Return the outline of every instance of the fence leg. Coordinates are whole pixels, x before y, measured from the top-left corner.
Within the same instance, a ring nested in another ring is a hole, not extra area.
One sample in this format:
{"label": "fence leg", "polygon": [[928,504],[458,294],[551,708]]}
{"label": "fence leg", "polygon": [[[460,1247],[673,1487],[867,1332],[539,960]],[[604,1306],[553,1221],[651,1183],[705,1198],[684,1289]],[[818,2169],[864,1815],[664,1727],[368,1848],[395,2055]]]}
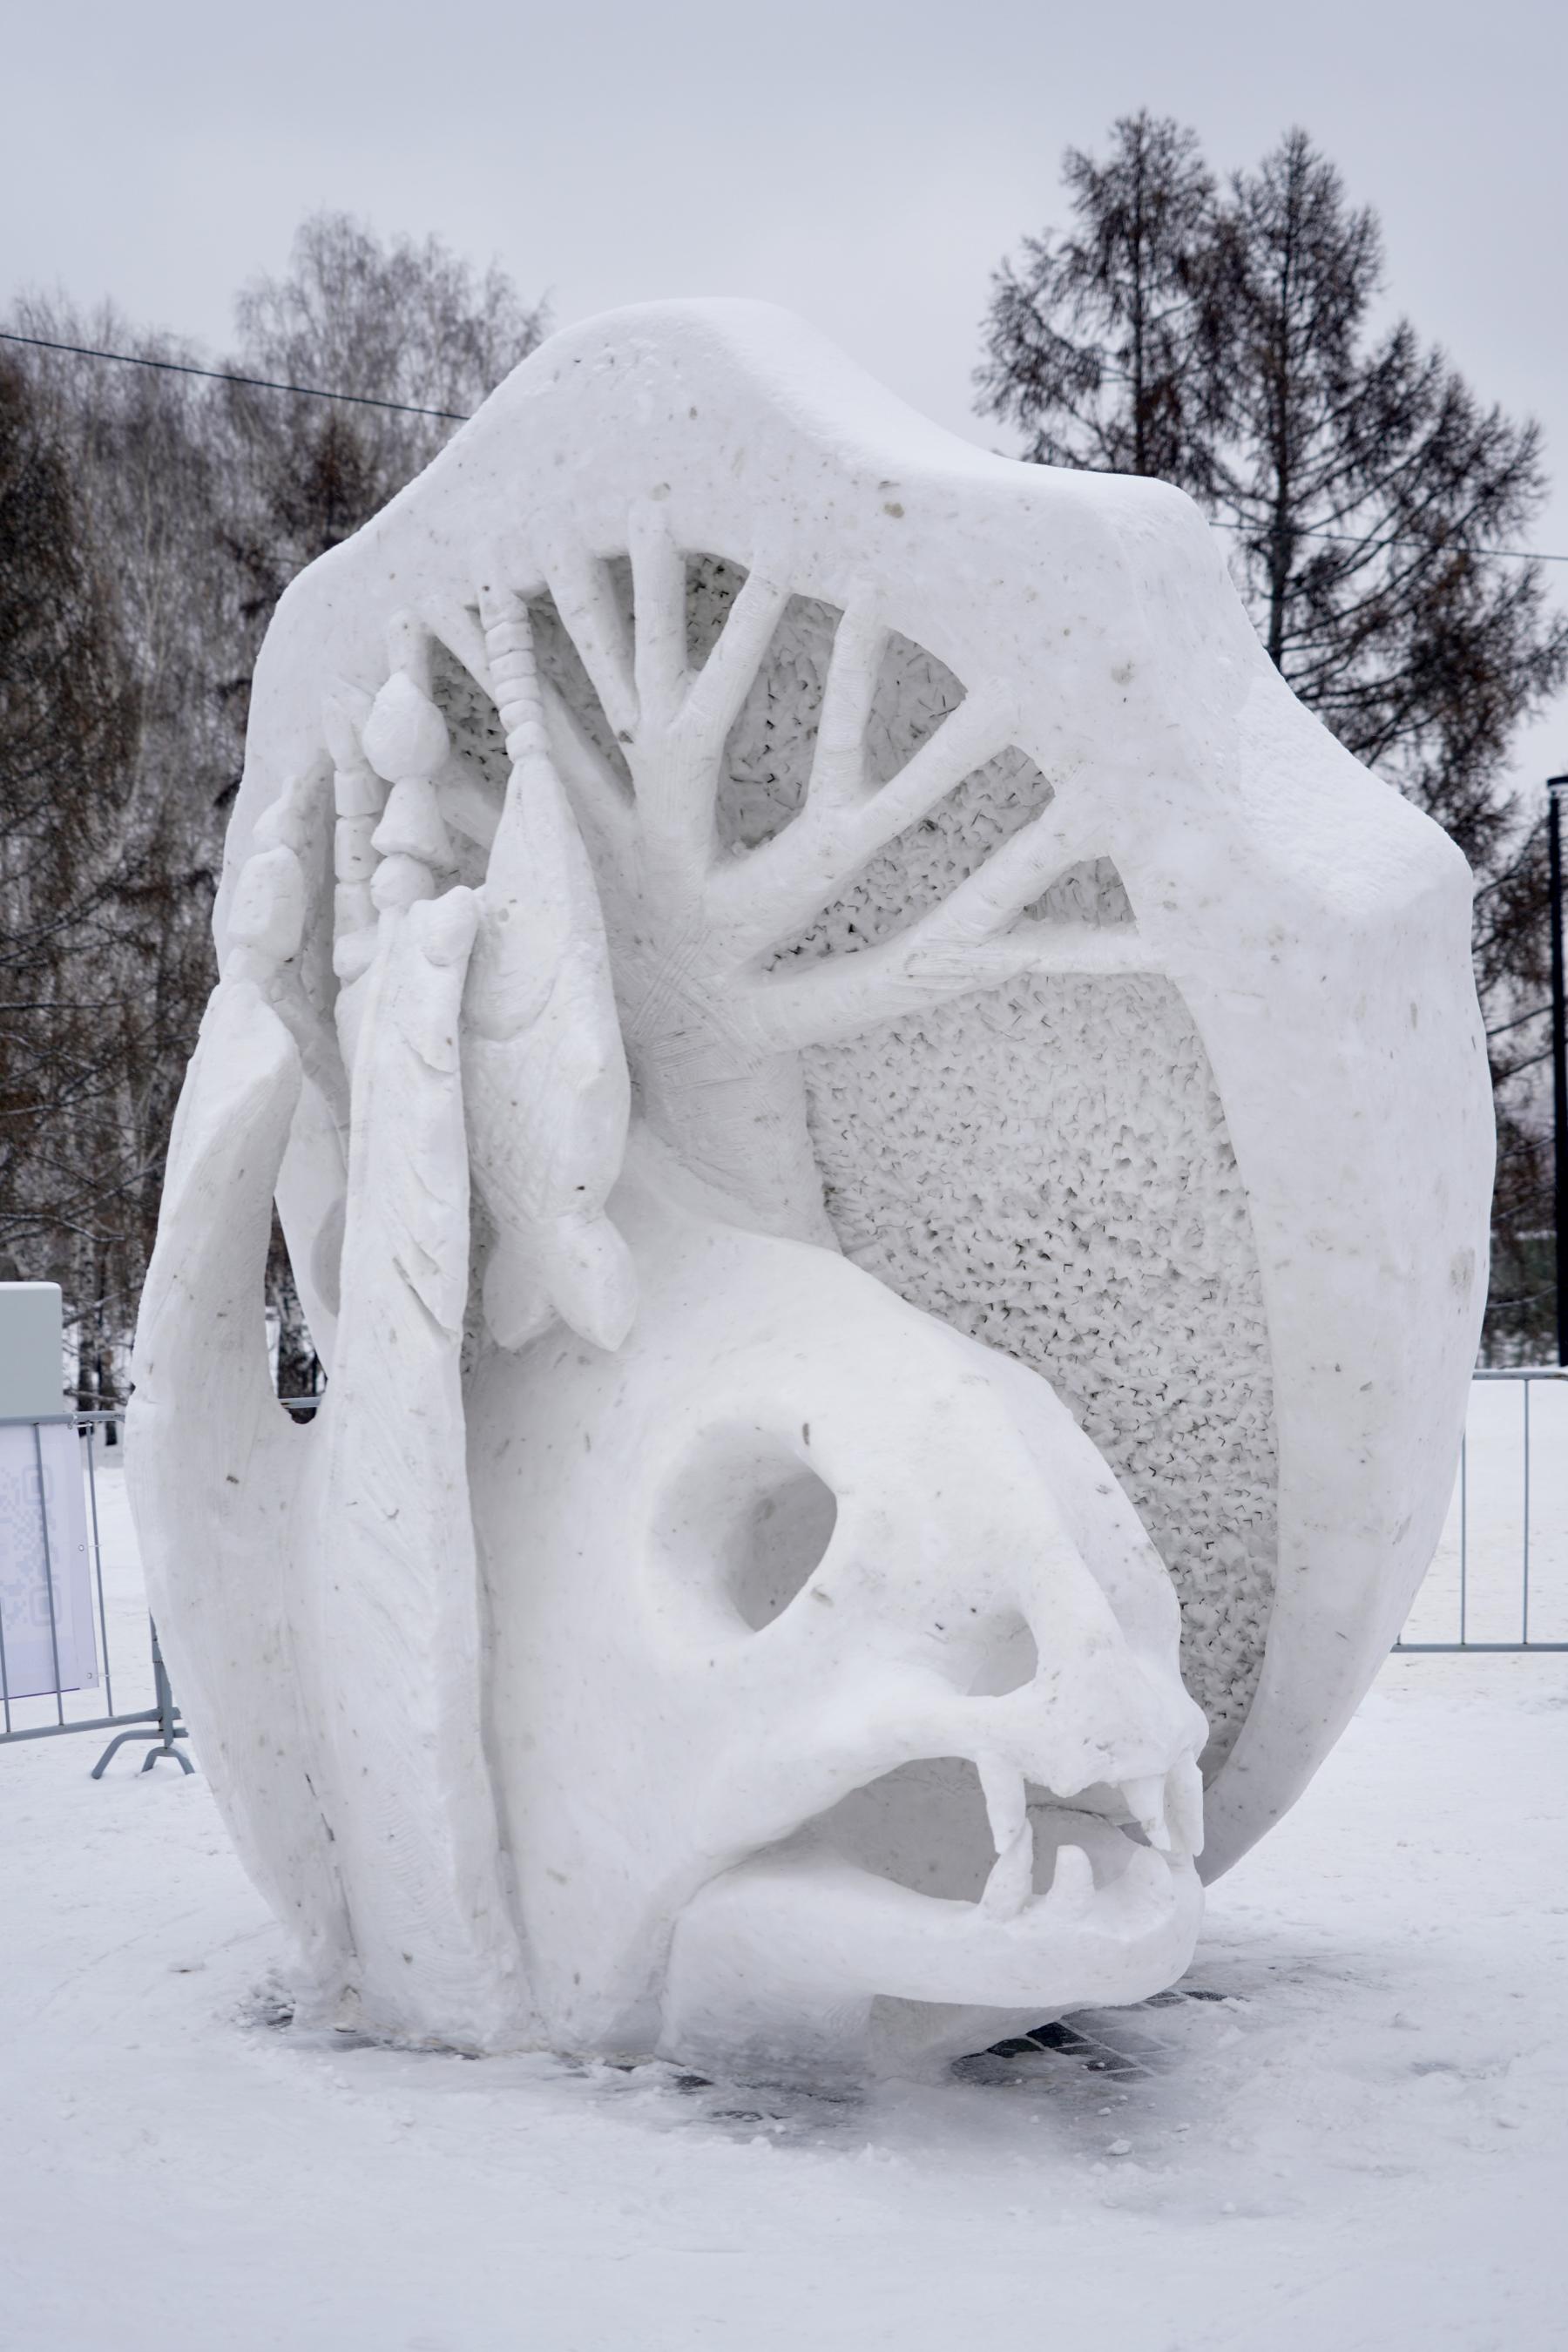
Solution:
{"label": "fence leg", "polygon": [[92,1769],[89,1777],[98,1780],[101,1778],[108,1765],[120,1748],[130,1741],[142,1739],[157,1739],[160,1736],[156,1730],[130,1730],[116,1735],[110,1742]]}
{"label": "fence leg", "polygon": [[142,1770],[148,1771],[162,1756],[167,1755],[179,1764],[184,1775],[192,1775],[194,1768],[188,1757],[174,1746],[175,1740],[187,1736],[183,1727],[178,1726],[172,1691],[161,1651],[155,1625],[149,1621],[155,1685],[155,1702],[158,1707],[160,1744],[151,1749],[143,1762]]}
{"label": "fence leg", "polygon": [[155,1741],[143,1760],[142,1772],[148,1771],[165,1755],[178,1763],[184,1775],[192,1775],[195,1769],[189,1758],[174,1743],[189,1736],[184,1727],[177,1722],[177,1714],[154,1623],[149,1621],[158,1720],[156,1728],[121,1732],[109,1743],[89,1774],[95,1780],[100,1779],[115,1752],[128,1741],[142,1739]]}

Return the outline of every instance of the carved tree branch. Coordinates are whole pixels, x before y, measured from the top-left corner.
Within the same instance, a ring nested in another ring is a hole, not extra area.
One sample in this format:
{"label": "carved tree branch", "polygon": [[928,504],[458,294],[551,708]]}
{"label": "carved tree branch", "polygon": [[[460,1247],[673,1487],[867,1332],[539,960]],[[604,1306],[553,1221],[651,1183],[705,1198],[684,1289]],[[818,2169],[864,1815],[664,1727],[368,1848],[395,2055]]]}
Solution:
{"label": "carved tree branch", "polygon": [[[1103,845],[1066,782],[1047,809],[919,920],[879,947],[765,972],[763,960],[845,892],[873,857],[1016,740],[1017,718],[1006,690],[983,678],[884,786],[868,787],[866,743],[888,633],[866,588],[852,589],[834,635],[807,790],[799,814],[771,840],[738,860],[717,856],[715,811],[727,739],[766,656],[788,597],[786,564],[756,555],[703,667],[693,671],[687,644],[688,553],[677,543],[664,501],[645,499],[627,517],[634,614],[629,639],[604,560],[559,551],[545,567],[560,618],[626,751],[631,796],[563,700],[536,680],[530,690],[553,761],[613,874],[620,1014],[650,1121],[715,1182],[738,1190],[777,1228],[827,1238],[794,1054],[805,1045],[843,1038],[901,1013],[1035,971],[1121,972],[1149,968],[1133,927],[1017,921],[1022,908]],[[521,604],[510,621],[488,590],[479,608],[489,632],[484,658],[504,716],[509,676],[501,641],[527,623]]]}
{"label": "carved tree branch", "polygon": [[748,1012],[766,1048],[782,1052],[842,1038],[902,1012],[1034,971],[1120,971],[1149,968],[1142,940],[1132,925],[1098,930],[1075,923],[1038,921],[1005,932],[1003,927],[1072,867],[1096,854],[1093,835],[1082,818],[1055,803],[1004,845],[946,898],[895,937],[870,949],[827,958],[751,980]]}
{"label": "carved tree branch", "polygon": [[847,600],[833,638],[807,790],[807,803],[820,807],[834,803],[855,805],[864,794],[866,739],[889,633],[871,605],[868,591],[858,589]]}
{"label": "carved tree branch", "polygon": [[851,800],[838,781],[845,765],[837,753],[830,766],[835,784],[826,793],[810,792],[801,813],[773,839],[714,876],[711,892],[712,911],[733,953],[743,961],[782,942],[844,891],[877,852],[925,815],[966,777],[1009,746],[1015,719],[1003,696],[982,690],[968,696],[885,785]]}
{"label": "carved tree branch", "polygon": [[681,727],[695,747],[715,761],[721,757],[731,730],[762,667],[790,593],[758,565],[749,572],[704,667],[689,685]]}
{"label": "carved tree branch", "polygon": [[552,549],[544,566],[546,583],[561,621],[579,656],[613,732],[623,742],[629,741],[637,723],[638,709],[626,627],[605,562],[579,549]]}
{"label": "carved tree branch", "polygon": [[622,780],[587,733],[563,697],[544,678],[540,679],[540,692],[547,733],[557,768],[580,813],[618,853],[626,854],[635,837],[635,817],[632,801]]}
{"label": "carved tree branch", "polygon": [[640,746],[655,732],[665,733],[671,727],[689,681],[686,615],[686,561],[670,530],[667,509],[660,501],[640,500],[628,517],[628,553],[631,566],[634,617],[633,673],[638,709],[634,737]]}

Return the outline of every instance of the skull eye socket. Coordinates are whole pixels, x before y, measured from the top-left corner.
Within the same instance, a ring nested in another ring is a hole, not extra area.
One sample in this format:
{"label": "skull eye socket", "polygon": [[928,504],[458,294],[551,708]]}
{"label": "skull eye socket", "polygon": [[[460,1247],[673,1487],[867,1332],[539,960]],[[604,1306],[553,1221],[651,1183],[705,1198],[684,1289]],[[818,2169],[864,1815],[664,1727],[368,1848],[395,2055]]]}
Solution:
{"label": "skull eye socket", "polygon": [[755,1631],[773,1622],[796,1597],[826,1552],[837,1520],[837,1501],[831,1490],[811,1468],[796,1465],[793,1475],[755,1499],[736,1533],[738,1538],[727,1565],[730,1595],[742,1617]]}
{"label": "skull eye socket", "polygon": [[968,1689],[972,1696],[1005,1696],[1034,1681],[1039,1668],[1038,1651],[1030,1628],[1021,1613],[1009,1611],[987,1625]]}
{"label": "skull eye socket", "polygon": [[828,1549],[837,1520],[837,1499],[823,1479],[785,1445],[754,1431],[713,1433],[667,1486],[653,1517],[654,1542],[666,1571],[709,1615],[718,1613],[732,1630],[761,1631],[779,1618],[803,1589]]}

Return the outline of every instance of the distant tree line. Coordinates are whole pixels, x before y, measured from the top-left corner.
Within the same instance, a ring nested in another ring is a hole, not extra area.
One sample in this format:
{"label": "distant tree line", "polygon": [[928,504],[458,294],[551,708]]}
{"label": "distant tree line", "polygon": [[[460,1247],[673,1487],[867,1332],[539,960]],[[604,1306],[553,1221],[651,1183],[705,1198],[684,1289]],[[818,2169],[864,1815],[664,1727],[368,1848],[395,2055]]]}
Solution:
{"label": "distant tree line", "polygon": [[1568,680],[1568,617],[1549,608],[1540,565],[1489,552],[1525,547],[1548,491],[1539,429],[1480,401],[1442,352],[1424,344],[1407,320],[1378,324],[1384,261],[1375,214],[1352,205],[1339,172],[1296,130],[1253,170],[1219,182],[1189,129],[1142,112],[1115,123],[1104,158],[1069,149],[1064,162],[1068,225],[1030,236],[994,276],[977,381],[982,411],[1014,426],[1032,461],[1158,477],[1181,486],[1225,531],[1235,578],[1268,653],[1295,691],[1357,755],[1424,807],[1458,843],[1477,873],[1474,962],[1490,1042],[1500,1145],[1487,1350],[1500,1361],[1540,1352],[1552,1325],[1550,1092],[1542,1081],[1550,951],[1543,803],[1509,772],[1515,731]]}
{"label": "distant tree line", "polygon": [[[1139,113],[1116,124],[1106,158],[1067,154],[1068,226],[1031,236],[994,277],[977,382],[983,411],[1015,428],[1030,460],[1156,476],[1184,487],[1226,530],[1235,576],[1270,655],[1295,689],[1352,749],[1443,823],[1477,869],[1476,969],[1492,1045],[1500,1148],[1488,1350],[1500,1360],[1539,1350],[1551,1326],[1550,1092],[1541,1084],[1549,950],[1543,822],[1508,768],[1515,730],[1568,679],[1568,620],[1549,609],[1539,566],[1489,551],[1524,545],[1547,490],[1538,428],[1486,405],[1405,320],[1377,325],[1384,265],[1378,224],[1301,132],[1223,186],[1181,125]],[[240,773],[251,667],[274,603],[296,571],[359,528],[457,429],[448,421],[0,345],[0,1278],[56,1278],[66,1297],[82,1402],[114,1393],[152,1242],[170,1117],[214,971],[210,925],[226,826]],[[230,372],[467,415],[541,338],[546,320],[497,268],[480,275],[436,240],[381,242],[345,215],[318,214],[300,227],[284,276],[258,278],[238,296]],[[5,321],[19,332],[157,359],[195,361],[193,350],[117,315],[32,295]],[[309,1345],[279,1235],[268,1278],[284,1392],[306,1377]]]}
{"label": "distant tree line", "polygon": [[[357,529],[426,463],[456,426],[447,422],[0,344],[0,1279],[57,1279],[64,1293],[82,1403],[114,1394],[153,1236],[168,1125],[214,972],[211,920],[226,825],[240,776],[251,667],[276,599],[296,571]],[[232,372],[467,415],[540,339],[545,320],[497,268],[479,275],[435,240],[381,242],[346,215],[321,213],[302,225],[283,277],[258,278],[237,297]],[[17,301],[4,323],[21,333],[156,359],[195,361],[196,352],[106,308],[85,314],[62,299],[35,296]],[[268,1278],[284,1393],[306,1376],[309,1345],[279,1235]]]}

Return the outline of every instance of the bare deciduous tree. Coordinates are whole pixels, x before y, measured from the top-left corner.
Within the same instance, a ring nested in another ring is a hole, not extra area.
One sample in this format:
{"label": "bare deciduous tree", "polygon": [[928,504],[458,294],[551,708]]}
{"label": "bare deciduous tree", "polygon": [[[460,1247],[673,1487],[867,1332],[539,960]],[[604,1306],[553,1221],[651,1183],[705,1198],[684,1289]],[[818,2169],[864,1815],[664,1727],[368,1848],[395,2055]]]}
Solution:
{"label": "bare deciduous tree", "polygon": [[[434,457],[457,425],[540,341],[546,322],[543,305],[526,306],[497,265],[479,274],[434,237],[382,241],[349,215],[321,211],[300,225],[284,277],[254,278],[237,299],[235,372],[407,406],[401,409],[289,397],[247,386],[225,386],[220,426],[228,460],[228,491],[222,513],[222,541],[230,561],[240,611],[224,698],[242,733],[250,673],[276,600],[297,572],[359,529]],[[268,1275],[268,1301],[278,1320],[279,1392],[293,1394],[310,1384],[315,1367],[280,1229],[275,1225]]]}
{"label": "bare deciduous tree", "polygon": [[[59,1279],[78,1337],[83,1397],[112,1385],[114,1357],[128,1337],[152,1240],[170,1117],[214,972],[209,923],[228,810],[240,772],[250,668],[273,604],[297,569],[359,527],[431,457],[455,427],[452,422],[39,352],[7,363],[0,393],[0,693],[6,734],[0,756],[8,1011],[1,1070],[0,1257],[9,1272]],[[239,372],[424,408],[468,413],[540,337],[542,311],[524,306],[499,268],[479,275],[434,239],[382,243],[345,215],[318,215],[300,227],[287,276],[252,282],[237,302]],[[85,315],[60,299],[28,297],[13,307],[21,331],[58,341],[180,362],[198,354],[104,310]],[[279,1234],[268,1276],[284,1390],[302,1384],[311,1355]]]}
{"label": "bare deciduous tree", "polygon": [[47,399],[25,364],[0,360],[0,880],[5,913],[0,947],[0,1263],[8,1277],[56,1278],[77,1309],[78,1359],[90,1396],[104,1304],[142,1264],[146,1229],[142,1169],[125,1114],[145,1048],[145,1009],[115,984],[124,899],[146,890],[150,879],[125,832],[130,763],[140,709],[111,582],[96,557],[60,403]]}
{"label": "bare deciduous tree", "polygon": [[528,308],[498,266],[479,274],[435,238],[382,241],[348,215],[322,211],[305,220],[296,236],[285,276],[253,279],[236,300],[238,345],[230,364],[236,372],[407,406],[403,410],[293,398],[236,384],[222,392],[237,494],[229,520],[230,547],[247,583],[247,617],[257,641],[277,596],[297,571],[356,530],[433,457],[455,428],[542,339],[547,319],[542,303]]}

